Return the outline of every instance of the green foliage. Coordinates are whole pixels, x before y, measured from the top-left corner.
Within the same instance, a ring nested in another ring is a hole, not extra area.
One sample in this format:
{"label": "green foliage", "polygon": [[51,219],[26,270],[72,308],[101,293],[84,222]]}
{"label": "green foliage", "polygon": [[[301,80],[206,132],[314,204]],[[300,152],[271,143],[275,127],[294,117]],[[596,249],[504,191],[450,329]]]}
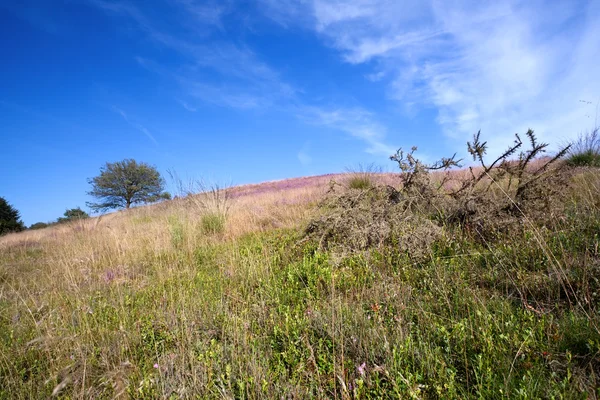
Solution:
{"label": "green foliage", "polygon": [[208,212],[201,216],[201,228],[204,233],[212,234],[216,234],[223,233],[225,228],[226,218],[224,214],[217,212]]}
{"label": "green foliage", "polygon": [[[600,170],[575,170],[551,212],[556,216],[553,224],[541,219],[521,219],[519,233],[481,240],[463,225],[433,218],[435,210],[454,200],[421,166],[421,175],[411,180],[410,190],[378,186],[334,192],[321,204],[324,217],[316,221],[308,238],[300,229],[257,231],[238,238],[197,235],[196,228],[215,233],[212,222],[198,228],[186,215],[215,209],[196,208],[188,214],[181,209],[149,227],[157,234],[145,242],[109,241],[118,232],[111,230],[86,232],[66,238],[64,248],[37,243],[22,243],[0,251],[0,352],[9,362],[0,362],[0,398],[65,398],[226,398],[249,399],[314,398],[371,399],[389,398],[458,399],[542,398],[569,399],[597,398],[600,394],[600,248]],[[505,214],[493,214],[512,202],[500,202],[508,195],[514,201],[521,180],[525,186],[544,162],[532,163],[525,151],[522,158],[487,173],[509,191],[496,198],[488,176],[456,195],[489,196],[493,201],[476,203],[475,215],[486,215],[486,223]],[[419,164],[400,156],[409,175]],[[484,155],[479,139],[471,143],[477,157]],[[521,207],[530,204],[532,196],[521,194]],[[147,222],[123,227],[142,230]],[[526,163],[531,169],[509,169]],[[421,195],[431,193],[429,206]],[[450,189],[461,189],[462,180]],[[477,169],[469,179],[479,177]]]}
{"label": "green foliage", "polygon": [[99,176],[89,179],[88,183],[92,184],[92,189],[88,194],[101,200],[99,203],[86,203],[90,208],[96,211],[103,211],[121,208],[129,208],[133,205],[141,203],[148,203],[171,198],[170,194],[164,191],[165,182],[156,168],[146,163],[139,163],[132,159],[127,159],[118,162],[108,163],[102,168]]}
{"label": "green foliage", "polygon": [[47,227],[51,225],[50,224],[42,222],[38,222],[33,224],[27,229],[33,230],[42,229]]}
{"label": "green foliage", "polygon": [[583,166],[596,167],[600,167],[600,152],[592,151],[588,151],[571,155],[568,159],[569,164],[573,166]]}
{"label": "green foliage", "polygon": [[80,220],[82,219],[89,218],[89,215],[79,207],[75,208],[69,209],[67,209],[64,214],[64,217],[61,217],[57,219],[57,223],[63,223],[67,222]]}
{"label": "green foliage", "polygon": [[181,248],[185,241],[185,233],[183,225],[178,217],[174,215],[169,216],[168,220],[171,236],[171,243],[174,248]]}
{"label": "green foliage", "polygon": [[24,230],[25,226],[21,220],[19,211],[10,204],[2,197],[0,197],[0,235],[13,232],[18,232]]}
{"label": "green foliage", "polygon": [[373,164],[370,164],[366,166],[360,165],[356,168],[348,169],[350,176],[347,183],[348,188],[353,189],[363,190],[371,188],[375,185],[375,174],[381,173],[381,169]]}
{"label": "green foliage", "polygon": [[600,167],[600,128],[597,127],[591,131],[581,133],[577,139],[571,143],[571,148],[567,155],[567,162],[573,166],[577,166]]}
{"label": "green foliage", "polygon": [[348,182],[348,187],[352,189],[366,189],[371,188],[373,184],[370,178],[365,176],[360,176],[356,175],[358,176],[351,176]]}

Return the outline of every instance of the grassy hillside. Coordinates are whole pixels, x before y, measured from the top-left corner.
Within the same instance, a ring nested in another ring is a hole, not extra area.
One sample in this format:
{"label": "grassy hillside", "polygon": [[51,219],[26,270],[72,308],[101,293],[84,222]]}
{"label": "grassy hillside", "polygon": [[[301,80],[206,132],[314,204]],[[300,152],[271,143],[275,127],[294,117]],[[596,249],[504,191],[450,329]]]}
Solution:
{"label": "grassy hillside", "polygon": [[387,185],[402,189],[399,175],[367,175],[373,184],[356,184],[343,175],[309,178],[229,189],[226,193],[206,193],[74,223],[0,237],[0,398],[207,398],[597,398],[600,394],[600,263],[598,241],[600,233],[600,173],[593,169],[570,169],[554,203],[524,211],[509,223],[496,204],[509,195],[504,182],[490,180],[490,202],[480,200],[477,218],[450,219],[450,197],[391,190]]}

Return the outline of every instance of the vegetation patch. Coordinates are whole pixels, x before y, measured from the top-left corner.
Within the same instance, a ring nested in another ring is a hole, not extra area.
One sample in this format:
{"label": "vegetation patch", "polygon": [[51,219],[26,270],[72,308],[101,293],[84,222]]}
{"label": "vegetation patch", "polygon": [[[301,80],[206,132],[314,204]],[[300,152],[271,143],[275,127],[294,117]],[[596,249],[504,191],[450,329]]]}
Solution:
{"label": "vegetation patch", "polygon": [[[328,398],[351,399],[409,398],[437,399],[524,398],[598,398],[600,394],[600,171],[594,168],[572,168],[559,157],[544,157],[541,145],[530,132],[528,149],[518,140],[501,159],[484,161],[485,145],[477,135],[469,147],[479,165],[455,174],[449,169],[459,163],[452,157],[430,165],[417,160],[414,150],[398,153],[393,159],[401,167],[396,186],[375,184],[358,188],[335,184],[314,210],[312,204],[293,204],[314,218],[285,229],[265,229],[260,225],[240,236],[229,235],[232,224],[252,224],[255,216],[237,205],[230,210],[226,191],[204,191],[157,207],[117,214],[88,229],[74,230],[67,225],[2,237],[0,247],[0,398],[180,398],[235,399]],[[264,215],[277,215],[273,204],[245,197],[245,207],[265,207]]]}
{"label": "vegetation patch", "polygon": [[571,166],[586,167],[600,167],[600,128],[598,126],[592,130],[584,133],[581,133],[577,139],[571,143],[571,147],[569,152],[567,161]]}
{"label": "vegetation patch", "polygon": [[391,186],[374,186],[367,189],[349,189],[331,193],[320,205],[321,214],[310,222],[305,231],[308,238],[317,242],[322,249],[334,249],[350,252],[393,247],[413,258],[419,259],[427,256],[429,247],[442,235],[441,229],[431,221],[424,217],[414,214],[408,207],[408,202],[399,191]]}

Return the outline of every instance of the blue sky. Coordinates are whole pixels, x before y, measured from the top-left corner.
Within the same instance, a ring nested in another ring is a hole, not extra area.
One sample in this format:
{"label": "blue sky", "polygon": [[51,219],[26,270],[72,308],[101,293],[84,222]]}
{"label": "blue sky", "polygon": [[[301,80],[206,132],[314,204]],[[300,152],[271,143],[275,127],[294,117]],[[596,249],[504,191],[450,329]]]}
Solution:
{"label": "blue sky", "polygon": [[496,152],[505,147],[513,133],[533,128],[541,139],[553,143],[566,140],[595,125],[600,94],[598,71],[600,55],[600,1],[336,0],[273,0],[237,1],[151,0],[0,0],[0,137],[4,148],[0,163],[0,194],[20,210],[26,224],[54,220],[66,210],[89,202],[87,179],[98,174],[103,163],[129,158],[154,164],[165,175],[167,170],[224,184],[238,184],[341,171],[373,162],[393,170],[387,158],[396,148],[418,145],[420,154],[429,159],[464,151],[464,143],[479,129]]}

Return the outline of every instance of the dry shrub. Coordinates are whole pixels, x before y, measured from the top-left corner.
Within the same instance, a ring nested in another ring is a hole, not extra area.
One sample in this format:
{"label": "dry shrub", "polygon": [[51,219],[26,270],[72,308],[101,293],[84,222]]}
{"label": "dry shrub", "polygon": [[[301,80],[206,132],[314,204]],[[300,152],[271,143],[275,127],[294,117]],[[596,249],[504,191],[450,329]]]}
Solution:
{"label": "dry shrub", "polygon": [[[460,166],[460,161],[453,156],[429,165],[423,163],[414,156],[415,148],[409,153],[400,151],[390,159],[397,162],[402,172],[402,191],[411,198],[414,209],[434,217],[443,224],[458,225],[482,239],[488,240],[503,234],[512,234],[520,230],[524,224],[548,225],[557,221],[557,217],[563,214],[564,197],[570,177],[570,173],[562,159],[568,151],[568,147],[561,150],[554,157],[544,157],[548,144],[538,142],[533,131],[529,130],[526,134],[530,147],[519,153],[517,159],[512,158],[523,146],[523,142],[517,133],[515,143],[492,162],[486,162],[487,143],[482,141],[479,132],[474,136],[473,141],[467,143],[468,151],[479,166],[467,168],[468,175],[456,174],[451,168]],[[433,171],[440,171],[441,178],[435,184],[431,177]]]}
{"label": "dry shrub", "polygon": [[462,181],[458,189],[448,193],[454,202],[448,214],[448,222],[457,222],[470,230],[475,230],[480,237],[487,239],[503,234],[513,234],[522,229],[523,225],[553,225],[562,214],[567,185],[570,180],[570,173],[562,159],[570,148],[564,148],[551,158],[544,155],[549,144],[538,142],[533,130],[526,132],[529,148],[520,152],[517,159],[510,158],[523,147],[523,142],[517,133],[514,144],[489,164],[484,159],[488,145],[480,140],[480,132],[475,135],[473,141],[468,143],[468,149],[474,160],[480,164],[477,173],[470,167],[470,177]]}
{"label": "dry shrub", "polygon": [[[489,164],[484,160],[488,145],[481,141],[479,132],[468,145],[468,150],[479,166],[469,168],[467,174],[457,174],[450,169],[461,166],[455,155],[427,165],[414,156],[415,146],[408,152],[399,151],[390,158],[399,164],[401,185],[400,191],[391,186],[375,185],[338,191],[334,183],[330,193],[320,206],[320,216],[311,221],[306,230],[306,236],[317,240],[322,248],[338,248],[353,251],[393,245],[414,258],[424,257],[431,246],[442,234],[442,225],[459,226],[478,240],[488,241],[504,235],[523,232],[523,225],[551,225],[564,215],[564,196],[570,174],[564,168],[566,164],[560,160],[569,149],[560,150],[554,157],[543,157],[548,144],[538,142],[532,130],[526,133],[530,147],[520,152],[517,159],[511,159],[523,146],[523,142],[517,133],[515,143]],[[433,179],[432,171],[437,173],[437,179]]]}
{"label": "dry shrub", "polygon": [[311,221],[305,231],[306,237],[318,241],[320,247],[331,250],[350,251],[360,251],[387,246],[393,246],[413,259],[421,259],[428,255],[428,250],[431,246],[442,234],[442,230],[431,221],[411,211],[408,207],[408,201],[395,187],[379,185],[366,189],[349,189],[338,191],[333,188],[329,195],[320,205],[320,215]]}

